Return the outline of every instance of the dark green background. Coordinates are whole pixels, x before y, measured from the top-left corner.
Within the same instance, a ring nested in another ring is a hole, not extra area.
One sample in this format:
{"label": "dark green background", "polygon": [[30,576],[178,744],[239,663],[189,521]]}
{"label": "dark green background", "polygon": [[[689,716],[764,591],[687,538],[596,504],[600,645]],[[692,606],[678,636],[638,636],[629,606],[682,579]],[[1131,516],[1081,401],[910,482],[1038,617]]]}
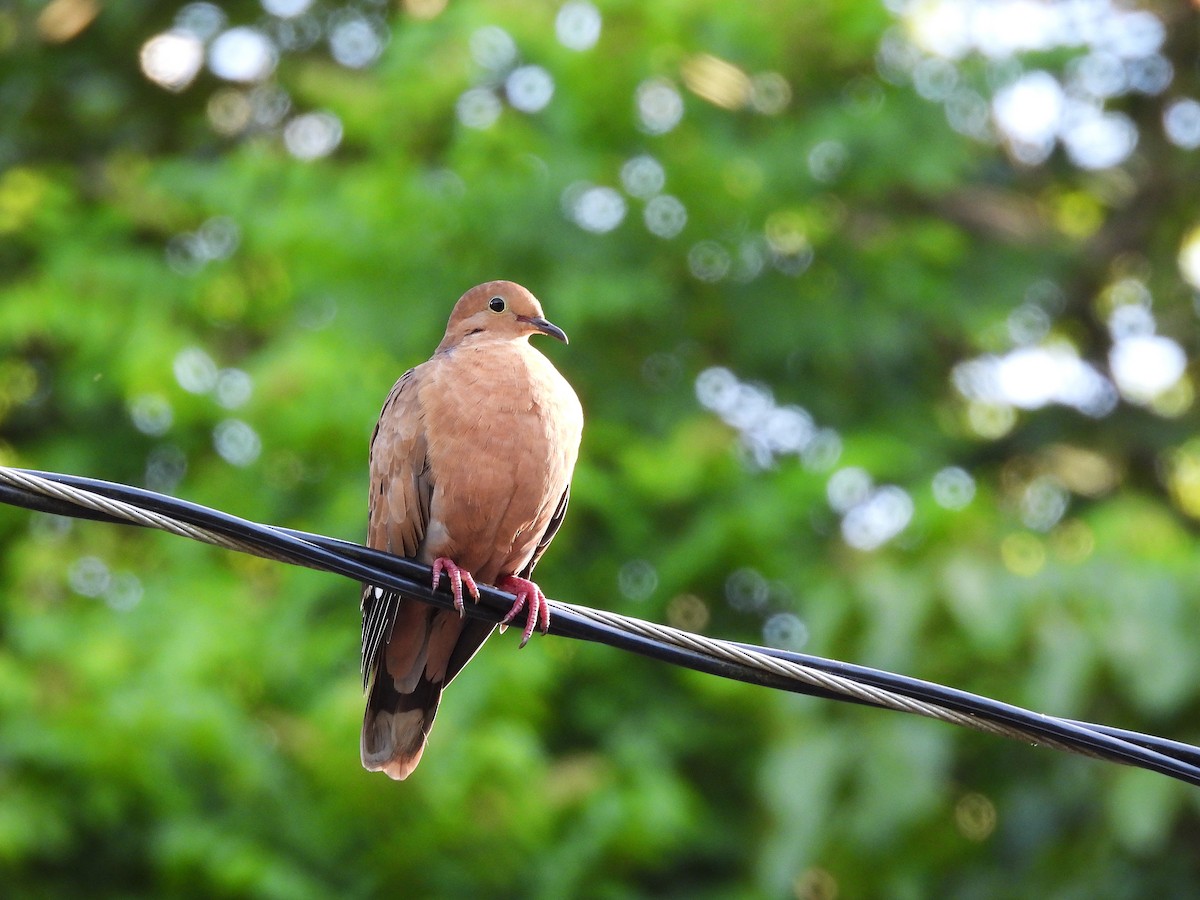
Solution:
{"label": "dark green background", "polygon": [[[0,7],[0,462],[153,486],[248,518],[359,540],[365,531],[367,438],[392,380],[433,350],[455,298],[475,282],[508,277],[531,287],[572,344],[539,343],[579,391],[588,419],[569,518],[537,573],[550,596],[759,643],[768,621],[803,624],[804,650],[942,682],[1036,709],[1200,742],[1200,558],[1195,527],[1200,475],[1191,367],[1165,397],[1090,417],[1062,404],[1027,410],[971,405],[953,385],[959,362],[1011,350],[1023,316],[1044,324],[1035,344],[1067,346],[1107,373],[1114,284],[1148,290],[1157,329],[1193,355],[1200,328],[1176,255],[1200,219],[1200,156],[1165,139],[1161,115],[1171,100],[1200,93],[1195,12],[1162,4],[1174,80],[1163,93],[1110,99],[1139,128],[1137,151],[1117,168],[1083,171],[1058,150],[1041,165],[1016,164],[1001,146],[954,132],[943,109],[879,60],[882,45],[907,48],[905,24],[877,2],[603,2],[600,42],[579,52],[555,39],[556,2],[456,2],[430,19],[412,14],[438,4],[316,4],[316,21],[356,8],[388,39],[380,59],[361,70],[336,64],[324,43],[284,55],[266,86],[231,85],[206,72],[179,94],[155,86],[138,69],[139,47],[173,23],[176,3],[91,3],[58,1],[56,13],[81,13],[84,26],[64,40],[33,1]],[[1164,777],[987,737],[925,720],[769,692],[558,639],[495,638],[449,690],[422,767],[402,785],[359,768],[358,587],[332,576],[270,564],[163,535],[0,510],[0,894],[22,896],[973,897],[1183,897],[1200,891],[1198,793]],[[841,448],[835,460],[786,453],[753,461],[739,433],[697,402],[696,376],[721,366],[781,406],[802,406]],[[851,466],[912,499],[912,522],[874,550],[851,548],[826,494],[832,477]],[[554,79],[554,98],[537,114],[514,110],[469,46],[483,26],[505,28],[524,63],[542,66]],[[791,101],[777,114],[720,107],[694,82],[698,54],[785,79]],[[657,159],[688,223],[670,240],[650,234],[620,169],[640,153]],[[1066,78],[1082,49],[1058,46],[997,63],[969,53],[952,68],[985,101],[1024,67]],[[284,117],[222,137],[208,121],[214,93],[291,98]],[[280,133],[294,115],[333,112],[345,133],[332,155],[306,162],[289,155]],[[617,188],[628,210],[615,230],[592,234],[565,214],[577,182]],[[636,89],[663,78],[684,101],[679,126],[656,136],[638,127]],[[189,358],[253,388],[248,400],[185,389],[175,372]],[[454,104],[472,86],[493,89],[504,109],[486,130],[460,124]],[[932,479],[949,466],[970,473],[976,493],[961,510],[937,503]],[[233,253],[206,262],[186,255],[188,235],[223,227],[237,226]],[[728,276],[704,282],[688,264],[705,240],[730,255]],[[228,25],[277,26],[256,2],[226,2]],[[213,439],[231,428],[261,448],[232,464]],[[134,417],[169,410],[147,434]],[[774,266],[770,240],[797,253]]]}

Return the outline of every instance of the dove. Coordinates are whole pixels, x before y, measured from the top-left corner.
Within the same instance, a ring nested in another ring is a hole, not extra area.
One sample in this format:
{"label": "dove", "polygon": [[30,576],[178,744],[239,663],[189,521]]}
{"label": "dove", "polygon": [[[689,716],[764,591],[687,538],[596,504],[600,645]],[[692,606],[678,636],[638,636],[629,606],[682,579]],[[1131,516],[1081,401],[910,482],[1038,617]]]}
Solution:
{"label": "dove", "polygon": [[362,676],[367,698],[360,745],[362,766],[400,780],[411,774],[422,757],[442,692],[490,636],[493,625],[463,616],[464,591],[478,600],[478,584],[492,585],[516,598],[501,627],[525,614],[522,647],[536,626],[548,630],[549,610],[545,595],[530,576],[564,520],[582,433],[583,411],[573,388],[528,339],[541,333],[567,343],[566,333],[545,318],[539,301],[526,289],[509,281],[493,281],[471,288],[454,304],[444,336],[429,360],[403,373],[388,395],[370,444],[370,490],[367,543],[370,547],[414,559],[431,567],[434,589],[446,575],[456,609],[442,610],[379,586],[364,583],[362,595]]}

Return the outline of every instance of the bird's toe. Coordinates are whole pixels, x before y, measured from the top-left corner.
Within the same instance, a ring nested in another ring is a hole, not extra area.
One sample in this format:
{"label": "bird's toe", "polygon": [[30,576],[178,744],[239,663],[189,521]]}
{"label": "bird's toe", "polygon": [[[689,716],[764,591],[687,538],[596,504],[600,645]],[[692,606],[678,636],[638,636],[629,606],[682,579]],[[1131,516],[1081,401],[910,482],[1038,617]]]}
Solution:
{"label": "bird's toe", "polygon": [[432,586],[436,590],[443,572],[449,577],[451,591],[454,598],[454,605],[460,616],[464,615],[464,604],[463,595],[464,585],[472,597],[478,602],[479,596],[478,588],[471,573],[456,564],[452,559],[440,557],[434,560],[432,567]]}
{"label": "bird's toe", "polygon": [[499,624],[503,627],[513,621],[524,610],[527,615],[520,645],[522,648],[529,640],[535,627],[539,627],[544,634],[549,630],[549,605],[545,595],[535,582],[512,575],[504,577],[497,585],[498,588],[514,595],[515,599],[512,607]]}

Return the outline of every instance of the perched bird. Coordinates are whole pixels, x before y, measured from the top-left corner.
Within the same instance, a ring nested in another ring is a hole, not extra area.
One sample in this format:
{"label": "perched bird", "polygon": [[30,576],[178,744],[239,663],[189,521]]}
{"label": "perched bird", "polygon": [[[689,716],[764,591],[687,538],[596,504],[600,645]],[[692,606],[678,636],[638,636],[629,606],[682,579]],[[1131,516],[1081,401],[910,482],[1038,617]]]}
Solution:
{"label": "perched bird", "polygon": [[429,360],[405,372],[390,391],[371,441],[368,545],[431,565],[435,590],[443,573],[448,576],[457,611],[440,610],[387,589],[364,583],[362,598],[362,671],[368,696],[361,739],[362,766],[404,780],[422,757],[442,691],[488,638],[493,626],[462,616],[464,587],[477,600],[477,583],[492,585],[517,597],[504,623],[525,611],[524,646],[536,624],[546,631],[550,615],[545,595],[529,577],[564,519],[584,418],[574,390],[545,357],[528,343],[530,335],[545,334],[567,343],[565,332],[545,319],[539,302],[528,290],[512,282],[496,281],[474,286],[457,301],[440,344]]}

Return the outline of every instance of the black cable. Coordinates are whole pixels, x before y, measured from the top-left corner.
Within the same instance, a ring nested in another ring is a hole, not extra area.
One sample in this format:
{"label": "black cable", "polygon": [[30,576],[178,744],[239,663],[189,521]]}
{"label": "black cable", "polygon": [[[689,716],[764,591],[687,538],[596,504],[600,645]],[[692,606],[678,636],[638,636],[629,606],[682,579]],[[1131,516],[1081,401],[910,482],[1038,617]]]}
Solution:
{"label": "black cable", "polygon": [[[1155,771],[1200,786],[1200,747],[1111,727],[1046,716],[959,690],[863,666],[793,652],[744,644],[733,644],[738,647],[1023,731],[1085,753]],[[255,523],[210,508],[142,489],[89,478],[28,470],[14,470],[66,486],[90,492],[197,526],[283,556],[297,564],[308,564],[359,581],[366,581],[402,591],[408,596],[447,609],[452,608],[449,592],[432,590],[429,569],[418,563],[338,539]],[[729,661],[600,623],[558,606],[551,620],[551,633],[601,643],[658,660],[731,679],[834,700],[884,708],[882,704],[799,682],[780,674]],[[0,483],[0,502],[45,512],[128,525],[130,521]],[[481,584],[481,603],[467,606],[467,614],[495,623],[510,608],[511,596]]]}

